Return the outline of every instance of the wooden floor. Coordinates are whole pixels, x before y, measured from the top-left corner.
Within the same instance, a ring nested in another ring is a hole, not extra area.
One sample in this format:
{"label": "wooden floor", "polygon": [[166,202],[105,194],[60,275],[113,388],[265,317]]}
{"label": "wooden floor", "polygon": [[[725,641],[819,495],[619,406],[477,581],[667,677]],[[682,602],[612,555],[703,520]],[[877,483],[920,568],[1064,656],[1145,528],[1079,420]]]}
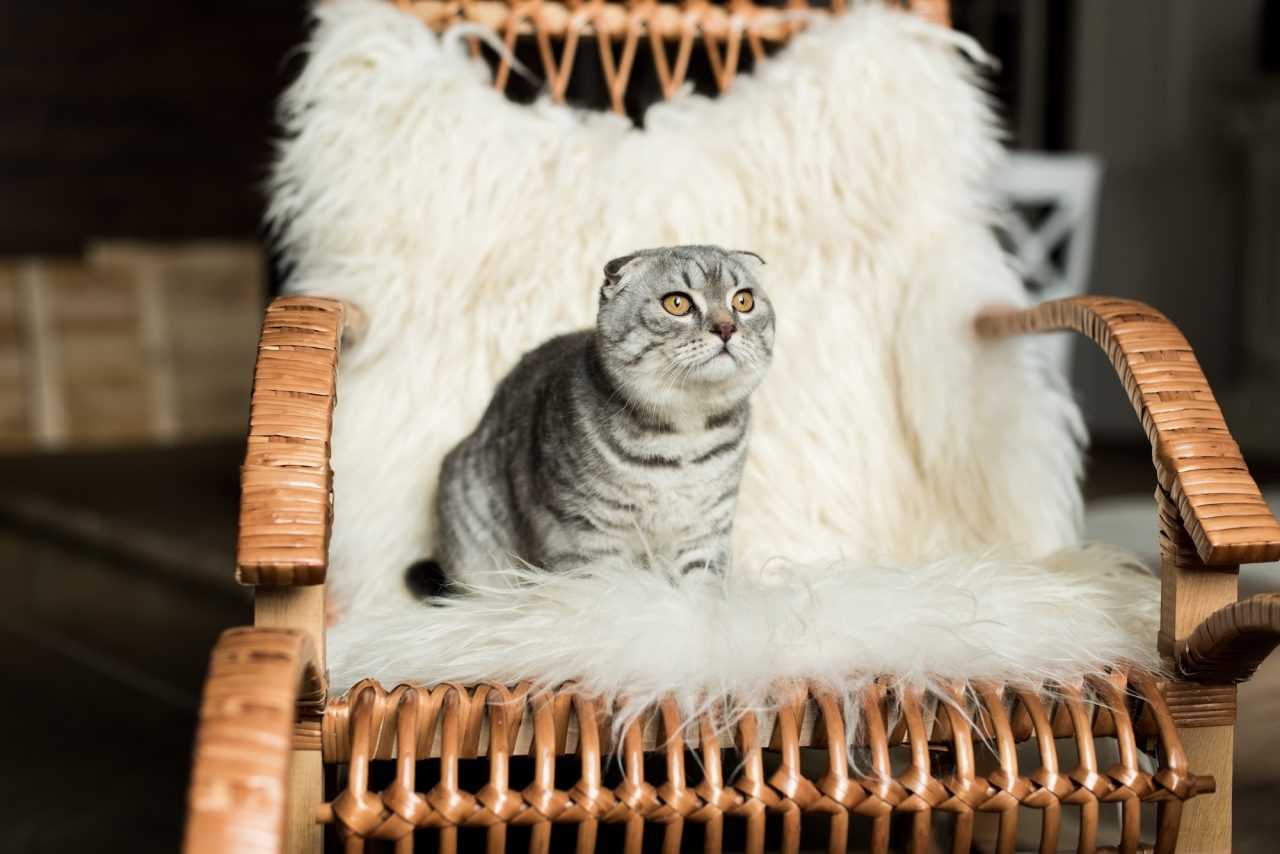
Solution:
{"label": "wooden floor", "polygon": [[5,674],[0,726],[7,735],[0,784],[0,852],[165,852],[179,849],[194,721],[208,653],[221,629],[251,621],[250,598],[231,581],[239,442],[163,452],[0,461],[0,673]]}
{"label": "wooden floor", "polygon": [[[208,652],[219,630],[251,620],[248,596],[231,582],[239,441],[160,451],[0,461],[0,666],[5,686],[0,726],[7,735],[0,780],[0,852],[173,851],[178,847],[195,711]],[[1280,851],[1280,660],[1271,660],[1243,691],[1237,751],[1236,851]],[[1091,491],[1102,496],[1148,490],[1150,477],[1144,451],[1100,456]]]}

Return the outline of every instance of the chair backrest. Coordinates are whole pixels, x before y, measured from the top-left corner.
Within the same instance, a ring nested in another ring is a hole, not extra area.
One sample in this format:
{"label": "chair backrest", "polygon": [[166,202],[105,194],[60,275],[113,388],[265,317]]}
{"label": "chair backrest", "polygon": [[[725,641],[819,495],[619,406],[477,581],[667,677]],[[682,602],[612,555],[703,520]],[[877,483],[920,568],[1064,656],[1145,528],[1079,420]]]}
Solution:
{"label": "chair backrest", "polygon": [[[881,3],[863,3],[804,30],[713,99],[681,90],[647,109],[640,128],[617,116],[557,104],[554,85],[533,104],[519,104],[493,89],[502,65],[485,67],[466,48],[475,28],[438,35],[386,1],[332,0],[319,6],[306,67],[283,102],[285,135],[273,182],[272,213],[291,272],[289,290],[347,299],[370,317],[366,334],[343,352],[334,434],[335,516],[329,579],[339,607],[376,607],[403,592],[403,568],[433,549],[432,501],[439,460],[475,424],[497,381],[523,353],[557,333],[591,325],[603,262],[640,247],[677,243],[716,243],[760,252],[780,326],[773,368],[755,398],[751,444],[734,535],[741,571],[761,571],[774,556],[794,565],[835,560],[901,562],[999,546],[1037,554],[1074,541],[1080,519],[1078,411],[1023,342],[980,343],[971,326],[978,309],[993,303],[1024,303],[1027,296],[995,239],[994,173],[1003,161],[1000,130],[961,36]],[[450,19],[512,9],[477,3],[448,6]],[[640,11],[658,4],[620,6],[634,50]],[[551,4],[534,4],[545,13],[507,27],[552,27]],[[733,39],[734,24],[719,32],[708,24],[699,39]],[[604,4],[574,6],[583,28]],[[690,4],[681,8],[709,22],[713,6]]]}
{"label": "chair backrest", "polygon": [[[726,92],[743,66],[744,56],[750,65],[761,61],[796,34],[812,19],[846,12],[849,0],[776,0],[759,4],[746,0],[717,4],[702,0],[685,0],[679,3],[638,0],[621,1],[592,0],[394,0],[398,8],[418,18],[434,30],[443,31],[460,24],[473,25],[501,40],[503,49],[497,57],[493,85],[502,92],[511,82],[520,38],[534,42],[537,64],[551,100],[564,103],[583,40],[595,41],[599,62],[598,69],[611,110],[626,114],[626,100],[638,52],[645,51],[651,57],[661,98],[672,98],[686,83],[695,47],[703,49],[716,90]],[[886,0],[906,7],[923,18],[941,26],[950,26],[950,0]],[[472,35],[469,43],[473,54],[482,51],[482,38]]]}

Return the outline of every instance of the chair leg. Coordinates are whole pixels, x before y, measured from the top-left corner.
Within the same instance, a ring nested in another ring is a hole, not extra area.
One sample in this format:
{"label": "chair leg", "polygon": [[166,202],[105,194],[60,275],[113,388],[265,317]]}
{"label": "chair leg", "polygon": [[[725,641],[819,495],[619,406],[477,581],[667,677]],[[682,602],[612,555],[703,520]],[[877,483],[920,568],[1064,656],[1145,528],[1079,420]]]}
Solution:
{"label": "chair leg", "polygon": [[1188,760],[1188,765],[1198,775],[1214,775],[1216,782],[1216,792],[1191,798],[1184,806],[1177,848],[1178,854],[1226,854],[1231,851],[1232,833],[1232,782],[1234,725],[1207,727],[1187,727],[1182,729],[1180,735]]}
{"label": "chair leg", "polygon": [[286,846],[284,850],[290,854],[320,854],[323,850],[323,825],[317,822],[316,809],[324,800],[324,773],[321,751],[313,749],[300,750],[296,749],[291,753],[289,781]]}
{"label": "chair leg", "polygon": [[[1222,696],[1213,696],[1212,686],[1204,685],[1185,694],[1174,713],[1190,770],[1197,775],[1212,775],[1217,783],[1215,793],[1198,795],[1184,804],[1176,852],[1211,854],[1231,851],[1232,825],[1232,781],[1235,707],[1234,690],[1227,708],[1223,708]],[[1182,522],[1176,502],[1163,488],[1157,487],[1155,495],[1158,509],[1162,591],[1159,649],[1170,662],[1170,670],[1177,672],[1172,660],[1177,642],[1191,635],[1214,612],[1237,601],[1238,594],[1238,566],[1205,566]],[[1209,696],[1196,697],[1201,689],[1209,692]]]}

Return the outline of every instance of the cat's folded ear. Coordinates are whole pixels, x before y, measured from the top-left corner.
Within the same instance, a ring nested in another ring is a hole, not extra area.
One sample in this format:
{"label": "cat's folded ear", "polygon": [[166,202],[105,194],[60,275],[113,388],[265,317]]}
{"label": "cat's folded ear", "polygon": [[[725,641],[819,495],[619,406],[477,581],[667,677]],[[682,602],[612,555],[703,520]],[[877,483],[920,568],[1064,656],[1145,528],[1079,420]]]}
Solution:
{"label": "cat's folded ear", "polygon": [[767,264],[761,256],[754,252],[746,250],[731,250],[729,254],[734,255],[742,255],[751,257],[758,261],[762,266]]}
{"label": "cat's folded ear", "polygon": [[637,258],[638,254],[630,254],[608,261],[604,267],[604,279],[601,289],[601,295],[604,300],[612,297],[620,290],[622,273],[626,265]]}

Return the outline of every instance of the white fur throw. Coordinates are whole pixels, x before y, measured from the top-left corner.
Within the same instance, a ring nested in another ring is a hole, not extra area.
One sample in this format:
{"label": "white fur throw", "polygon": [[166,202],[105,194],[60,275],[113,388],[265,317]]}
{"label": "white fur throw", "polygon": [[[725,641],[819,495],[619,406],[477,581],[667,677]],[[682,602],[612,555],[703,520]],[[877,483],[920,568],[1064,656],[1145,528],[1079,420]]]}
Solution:
{"label": "white fur throw", "polygon": [[[319,5],[306,68],[284,100],[285,137],[275,173],[271,213],[293,271],[291,290],[345,298],[367,313],[369,329],[343,356],[334,434],[335,516],[329,580],[341,623],[331,634],[331,665],[338,687],[362,676],[401,679],[581,678],[606,694],[621,687],[754,690],[774,677],[889,672],[965,678],[987,674],[1068,675],[1151,647],[1156,593],[1148,579],[1120,570],[1125,560],[1102,552],[1047,554],[1076,545],[1081,511],[1078,477],[1082,434],[1076,406],[1026,342],[980,343],[970,325],[981,305],[1025,300],[992,235],[988,178],[1003,156],[991,107],[953,35],[875,3],[813,28],[717,100],[686,94],[650,109],[642,130],[613,115],[507,102],[457,38],[441,38],[382,0],[334,0]],[[750,452],[735,531],[735,575],[724,590],[689,580],[678,587],[609,567],[431,610],[407,599],[402,571],[432,550],[431,504],[441,457],[475,424],[497,380],[524,352],[554,334],[590,325],[603,262],[638,247],[703,241],[760,252],[779,319],[774,364],[756,399]]]}
{"label": "white fur throw", "polygon": [[[378,677],[386,686],[403,682],[515,683],[528,678],[547,687],[573,681],[621,708],[623,718],[669,694],[690,714],[708,702],[728,696],[739,708],[768,707],[794,681],[818,681],[852,707],[865,683],[884,673],[909,686],[932,690],[942,680],[1010,682],[1034,686],[1070,682],[1123,661],[1153,668],[1158,606],[1152,577],[1118,551],[1097,547],[1069,550],[1035,561],[967,555],[895,567],[840,563],[785,574],[767,586],[750,577],[722,580],[695,573],[672,583],[660,575],[601,567],[569,575],[512,570],[511,584],[478,591],[443,608],[389,611],[373,622],[346,620],[329,633],[331,680],[341,690],[366,677]],[[513,596],[514,581],[528,585]]]}

